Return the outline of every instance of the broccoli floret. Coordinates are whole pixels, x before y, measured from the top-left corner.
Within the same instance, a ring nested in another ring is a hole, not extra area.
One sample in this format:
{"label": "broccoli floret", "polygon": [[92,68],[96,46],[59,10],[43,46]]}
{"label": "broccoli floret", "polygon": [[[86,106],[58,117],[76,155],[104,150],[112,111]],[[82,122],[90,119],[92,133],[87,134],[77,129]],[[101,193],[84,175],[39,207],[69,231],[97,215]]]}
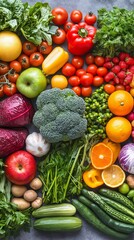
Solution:
{"label": "broccoli floret", "polygon": [[33,122],[35,126],[39,128],[40,132],[45,139],[49,142],[51,143],[63,141],[67,141],[81,137],[85,132],[87,128],[87,121],[84,117],[85,109],[85,103],[83,99],[76,94],[75,94],[73,90],[69,89],[59,90],[61,89],[54,88],[52,89],[46,90],[39,95],[37,99],[37,107],[38,109],[35,114],[33,118]]}

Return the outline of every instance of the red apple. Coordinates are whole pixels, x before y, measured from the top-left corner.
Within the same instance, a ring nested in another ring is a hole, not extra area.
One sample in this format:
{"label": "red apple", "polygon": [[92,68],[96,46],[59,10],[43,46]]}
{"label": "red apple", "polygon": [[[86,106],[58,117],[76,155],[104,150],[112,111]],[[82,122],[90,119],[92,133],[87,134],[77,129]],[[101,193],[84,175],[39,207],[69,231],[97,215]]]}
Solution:
{"label": "red apple", "polygon": [[19,185],[23,185],[27,184],[35,177],[36,171],[36,161],[34,157],[29,153],[27,151],[21,150],[19,151],[17,151],[8,156],[5,161],[5,173],[8,180],[15,184]]}

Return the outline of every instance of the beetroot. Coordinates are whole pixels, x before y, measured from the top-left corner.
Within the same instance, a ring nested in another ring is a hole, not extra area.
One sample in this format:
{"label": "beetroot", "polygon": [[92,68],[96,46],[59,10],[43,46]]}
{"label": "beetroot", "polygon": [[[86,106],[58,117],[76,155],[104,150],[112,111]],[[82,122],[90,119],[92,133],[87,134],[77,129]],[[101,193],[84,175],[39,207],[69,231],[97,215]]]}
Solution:
{"label": "beetroot", "polygon": [[34,110],[32,105],[29,99],[18,93],[17,93],[1,101],[0,102],[0,126],[5,127],[20,127],[24,126],[28,124],[32,121],[33,113],[34,115]]}
{"label": "beetroot", "polygon": [[28,130],[24,128],[11,129],[1,128],[0,129],[0,158],[2,158],[14,152],[23,148],[25,143],[25,140],[28,134]]}

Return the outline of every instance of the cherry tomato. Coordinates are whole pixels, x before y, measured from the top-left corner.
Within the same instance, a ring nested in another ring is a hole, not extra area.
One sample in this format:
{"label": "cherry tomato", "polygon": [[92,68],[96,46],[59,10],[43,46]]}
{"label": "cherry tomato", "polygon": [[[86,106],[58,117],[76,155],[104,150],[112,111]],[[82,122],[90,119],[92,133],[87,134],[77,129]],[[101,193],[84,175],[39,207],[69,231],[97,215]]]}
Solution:
{"label": "cherry tomato", "polygon": [[89,13],[85,15],[84,20],[88,25],[94,25],[96,22],[97,18],[95,14],[91,12],[89,12]]}
{"label": "cherry tomato", "polygon": [[81,94],[83,97],[87,97],[91,96],[92,92],[93,91],[91,86],[87,87],[82,87],[81,90]]}
{"label": "cherry tomato", "polygon": [[0,86],[0,97],[1,99],[4,95],[3,86]]}
{"label": "cherry tomato", "polygon": [[116,89],[114,85],[110,84],[105,84],[104,87],[105,92],[109,94],[113,93]]}
{"label": "cherry tomato", "polygon": [[72,86],[76,86],[80,85],[80,78],[78,76],[74,75],[75,76],[71,76],[68,80],[68,83]]}
{"label": "cherry tomato", "polygon": [[66,22],[64,25],[64,29],[67,34],[68,30],[72,29],[71,28],[74,24],[71,22]]}
{"label": "cherry tomato", "polygon": [[85,61],[87,65],[93,64],[94,62],[95,57],[90,53],[88,53],[85,57]]}
{"label": "cherry tomato", "polygon": [[75,86],[71,89],[79,96],[81,96],[81,87],[77,86]]}
{"label": "cherry tomato", "polygon": [[121,84],[119,84],[115,86],[115,90],[125,90],[125,86]]}
{"label": "cherry tomato", "polygon": [[17,92],[16,84],[15,83],[11,83],[9,84],[5,84],[3,87],[4,94],[7,96],[11,96]]}
{"label": "cherry tomato", "polygon": [[44,59],[43,55],[39,52],[35,52],[31,54],[29,59],[30,61],[30,63],[31,65],[36,67],[41,65],[44,60]]}
{"label": "cherry tomato", "polygon": [[80,69],[82,68],[76,70],[76,74],[79,78],[80,77],[85,74],[86,74],[86,70],[84,69]]}
{"label": "cherry tomato", "polygon": [[94,60],[95,64],[98,66],[103,66],[103,65],[105,61],[104,57],[100,56],[96,56]]}
{"label": "cherry tomato", "polygon": [[56,8],[52,9],[52,15],[54,16],[52,20],[54,24],[60,26],[65,24],[68,18],[68,14],[66,10],[64,8],[60,7],[54,7]]}
{"label": "cherry tomato", "polygon": [[76,69],[79,69],[83,67],[84,63],[84,59],[81,57],[79,56],[75,56],[73,57],[71,62]]}
{"label": "cherry tomato", "polygon": [[42,54],[46,55],[50,53],[51,52],[53,48],[52,45],[47,45],[49,44],[45,41],[42,41],[40,45],[38,47],[38,51]]}
{"label": "cherry tomato", "polygon": [[0,75],[2,75],[6,74],[9,70],[9,64],[7,62],[1,61],[0,62]]}
{"label": "cherry tomato", "polygon": [[6,82],[6,76],[2,75],[1,77],[0,75],[0,85],[1,87],[1,83]]}
{"label": "cherry tomato", "polygon": [[85,74],[80,77],[80,81],[82,86],[86,87],[90,86],[93,82],[93,75],[89,73],[87,73]]}
{"label": "cherry tomato", "polygon": [[53,43],[58,44],[59,45],[64,43],[66,39],[66,34],[64,30],[60,28],[58,28],[55,34],[55,35],[52,36],[52,39]]}
{"label": "cherry tomato", "polygon": [[21,72],[22,68],[21,63],[19,61],[15,60],[13,61],[11,61],[9,65],[10,68],[14,70],[14,71],[18,73]]}
{"label": "cherry tomato", "polygon": [[70,77],[74,75],[76,71],[76,69],[71,63],[67,62],[62,68],[62,74],[68,77]]}
{"label": "cherry tomato", "polygon": [[99,67],[97,70],[97,75],[103,77],[108,73],[108,72],[107,68],[103,67]]}
{"label": "cherry tomato", "polygon": [[90,73],[94,75],[96,75],[97,71],[97,66],[95,64],[91,64],[87,67],[86,72]]}
{"label": "cherry tomato", "polygon": [[37,51],[37,47],[34,43],[27,41],[25,41],[22,46],[23,53],[27,55],[28,56],[29,56],[33,53]]}
{"label": "cherry tomato", "polygon": [[98,76],[94,76],[93,81],[93,86],[97,87],[102,85],[104,81],[103,77]]}
{"label": "cherry tomato", "polygon": [[73,10],[70,15],[70,18],[73,23],[80,23],[81,21],[83,16],[81,11],[79,10]]}
{"label": "cherry tomato", "polygon": [[30,67],[30,62],[29,57],[25,54],[21,54],[18,58],[18,60],[20,63],[23,69],[26,69]]}
{"label": "cherry tomato", "polygon": [[8,74],[8,76],[7,76],[9,81],[13,83],[17,83],[16,82],[19,76],[19,74],[15,72]]}

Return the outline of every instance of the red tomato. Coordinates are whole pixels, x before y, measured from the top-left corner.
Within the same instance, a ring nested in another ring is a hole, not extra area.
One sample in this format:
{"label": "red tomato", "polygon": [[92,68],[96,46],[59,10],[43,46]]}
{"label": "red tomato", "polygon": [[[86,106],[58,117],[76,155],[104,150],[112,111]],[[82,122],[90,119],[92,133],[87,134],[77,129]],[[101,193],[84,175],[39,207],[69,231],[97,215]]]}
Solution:
{"label": "red tomato", "polygon": [[81,94],[83,97],[87,97],[91,96],[92,92],[93,91],[91,86],[87,87],[82,87],[81,90]]}
{"label": "red tomato", "polygon": [[74,75],[76,71],[76,69],[71,63],[67,62],[62,68],[62,74],[68,77],[70,77]]}
{"label": "red tomato", "polygon": [[84,21],[89,25],[94,25],[97,19],[96,15],[91,12],[90,12],[87,14],[86,15],[84,18]]}
{"label": "red tomato", "polygon": [[96,65],[99,66],[103,66],[103,65],[105,61],[104,57],[100,56],[96,56],[94,60]]}
{"label": "red tomato", "polygon": [[90,86],[93,82],[93,75],[89,73],[87,73],[85,74],[80,77],[80,81],[82,86],[86,87]]}
{"label": "red tomato", "polygon": [[27,55],[28,56],[29,56],[33,53],[37,51],[37,47],[34,43],[27,41],[25,41],[22,46],[23,53]]}
{"label": "red tomato", "polygon": [[16,84],[14,83],[10,83],[9,85],[7,84],[6,83],[3,87],[4,94],[7,96],[11,96],[17,92]]}
{"label": "red tomato", "polygon": [[85,57],[85,61],[87,65],[93,64],[94,62],[95,57],[90,53],[88,53]]}
{"label": "red tomato", "polygon": [[0,62],[0,75],[2,75],[6,74],[9,70],[9,64],[7,62],[1,61]]}
{"label": "red tomato", "polygon": [[113,93],[115,90],[116,89],[114,85],[110,84],[105,84],[104,87],[105,92],[109,94]]}
{"label": "red tomato", "polygon": [[35,52],[31,54],[29,59],[30,61],[30,63],[31,65],[36,67],[41,65],[44,60],[44,59],[43,55],[39,52]]}
{"label": "red tomato", "polygon": [[97,87],[102,85],[104,81],[103,77],[98,76],[94,76],[93,81],[93,86]]}
{"label": "red tomato", "polygon": [[71,28],[74,24],[71,22],[66,22],[64,25],[64,29],[67,34],[68,30],[72,29]]}
{"label": "red tomato", "polygon": [[76,86],[71,89],[79,96],[81,96],[81,87],[77,86]]}
{"label": "red tomato", "polygon": [[68,80],[68,83],[72,86],[76,86],[80,85],[80,78],[79,77],[74,75],[75,76],[71,76]]}
{"label": "red tomato", "polygon": [[108,73],[108,72],[107,68],[103,67],[99,67],[97,70],[97,75],[103,77]]}
{"label": "red tomato", "polygon": [[83,16],[81,11],[79,10],[73,10],[70,15],[70,18],[73,23],[80,23],[81,21]]}
{"label": "red tomato", "polygon": [[86,74],[86,70],[84,69],[78,69],[76,70],[76,74],[79,78],[80,77],[84,74]]}
{"label": "red tomato", "polygon": [[87,67],[86,72],[90,73],[94,75],[96,75],[97,71],[97,66],[95,64],[91,64]]}
{"label": "red tomato", "polygon": [[13,83],[17,83],[16,82],[19,76],[19,74],[15,72],[8,74],[8,76],[7,76],[9,81]]}
{"label": "red tomato", "polygon": [[52,15],[54,16],[52,20],[54,24],[60,26],[65,24],[68,18],[68,14],[66,10],[64,8],[60,7],[54,7],[56,8],[52,9]]}
{"label": "red tomato", "polygon": [[0,86],[0,97],[1,99],[4,95],[3,86]]}
{"label": "red tomato", "polygon": [[21,54],[18,58],[18,60],[20,63],[23,69],[26,69],[30,67],[30,62],[29,57],[25,54]]}
{"label": "red tomato", "polygon": [[84,59],[81,57],[79,56],[75,56],[73,57],[71,62],[76,69],[79,69],[83,67],[84,63]]}
{"label": "red tomato", "polygon": [[66,39],[66,34],[64,30],[60,28],[58,28],[55,34],[55,35],[52,36],[52,39],[53,43],[58,44],[59,45],[64,43]]}
{"label": "red tomato", "polygon": [[38,47],[38,51],[42,54],[46,55],[50,53],[51,52],[53,48],[52,45],[47,45],[49,44],[45,41],[42,41],[40,45]]}
{"label": "red tomato", "polygon": [[119,84],[115,86],[115,90],[125,90],[125,86],[121,84]]}
{"label": "red tomato", "polygon": [[13,61],[11,61],[9,65],[10,68],[14,70],[14,71],[18,73],[21,72],[22,68],[21,63],[19,61],[15,60]]}

